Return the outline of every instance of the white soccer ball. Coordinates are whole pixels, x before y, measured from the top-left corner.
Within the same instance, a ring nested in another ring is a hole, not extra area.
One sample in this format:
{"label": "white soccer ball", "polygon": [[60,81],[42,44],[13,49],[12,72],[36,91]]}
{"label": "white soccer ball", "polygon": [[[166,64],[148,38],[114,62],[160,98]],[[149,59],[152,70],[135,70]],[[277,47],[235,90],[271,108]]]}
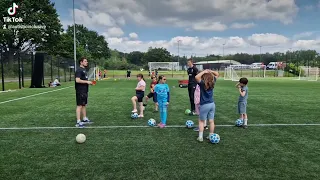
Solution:
{"label": "white soccer ball", "polygon": [[210,142],[213,144],[218,144],[220,141],[220,136],[218,134],[214,133],[215,134],[211,134],[209,137]]}
{"label": "white soccer ball", "polygon": [[76,137],[76,139],[77,143],[81,143],[80,144],[85,142],[86,140],[86,136],[83,134],[78,134]]}
{"label": "white soccer ball", "polygon": [[237,119],[235,123],[236,126],[239,127],[243,125],[243,120],[241,119]]}
{"label": "white soccer ball", "polygon": [[194,126],[194,122],[191,120],[187,120],[186,123],[186,127],[188,128],[192,128]]}
{"label": "white soccer ball", "polygon": [[152,127],[156,125],[156,121],[155,120],[151,118],[151,119],[148,120],[148,125]]}
{"label": "white soccer ball", "polygon": [[138,118],[138,113],[132,113],[131,116],[132,119],[134,119]]}

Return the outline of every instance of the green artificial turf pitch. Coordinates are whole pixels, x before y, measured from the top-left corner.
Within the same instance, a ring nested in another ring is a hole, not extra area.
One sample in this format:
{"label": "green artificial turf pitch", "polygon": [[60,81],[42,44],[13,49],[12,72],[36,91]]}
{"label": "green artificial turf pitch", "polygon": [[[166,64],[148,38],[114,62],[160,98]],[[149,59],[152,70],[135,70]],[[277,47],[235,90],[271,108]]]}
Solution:
{"label": "green artificial turf pitch", "polygon": [[[319,179],[320,165],[320,126],[313,125],[307,126],[288,125],[276,126],[251,126],[247,129],[238,128],[233,126],[238,116],[236,112],[237,99],[239,95],[237,90],[234,86],[235,82],[218,80],[215,89],[216,115],[215,122],[217,126],[215,131],[221,138],[219,145],[214,145],[207,142],[200,143],[196,141],[197,133],[190,129],[179,127],[170,127],[163,129],[147,127],[147,120],[154,117],[159,123],[159,114],[152,112],[153,105],[150,100],[145,112],[145,118],[134,120],[130,118],[132,107],[130,99],[135,93],[134,89],[137,82],[133,79],[129,81],[125,80],[112,80],[98,81],[97,86],[90,86],[88,117],[95,122],[89,128],[81,129],[73,128],[75,124],[75,93],[71,83],[63,84],[63,87],[40,89],[25,89],[12,92],[0,93],[0,151],[0,179],[269,179]],[[249,79],[249,96],[248,107],[249,125],[270,124],[319,124],[320,83],[314,82],[287,80],[259,80]],[[189,108],[187,88],[178,88],[177,80],[169,80],[171,95],[171,101],[168,111],[168,126],[176,125],[183,126],[188,119],[193,120],[197,125],[197,117],[184,115],[185,109]],[[87,141],[83,144],[77,144],[74,139],[78,133],[84,133],[87,137]],[[56,129],[17,129],[33,127],[56,127]]]}

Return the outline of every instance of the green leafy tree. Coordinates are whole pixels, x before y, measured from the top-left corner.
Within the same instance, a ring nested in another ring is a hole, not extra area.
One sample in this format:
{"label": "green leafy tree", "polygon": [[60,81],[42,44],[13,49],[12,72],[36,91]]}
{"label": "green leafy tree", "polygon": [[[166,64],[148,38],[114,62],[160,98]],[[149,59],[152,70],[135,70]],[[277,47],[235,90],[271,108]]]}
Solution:
{"label": "green leafy tree", "polygon": [[134,52],[130,52],[127,56],[127,59],[129,63],[137,65],[142,65],[143,61],[142,60],[144,56],[144,53],[139,51],[132,51]]}
{"label": "green leafy tree", "polygon": [[[110,57],[110,50],[108,47],[108,43],[106,42],[104,37],[100,35],[95,31],[90,30],[84,26],[76,24],[76,36],[77,48],[77,52],[79,52],[79,56],[90,56],[93,60],[94,62],[98,62],[102,58],[106,58]],[[66,31],[69,36],[73,38],[74,29],[73,26],[68,26],[68,27]],[[77,58],[79,58],[78,55]]]}
{"label": "green leafy tree", "polygon": [[149,62],[170,62],[172,61],[170,52],[166,49],[164,48],[154,48],[150,47],[147,53],[144,54],[143,59],[143,63],[146,64]]}
{"label": "green leafy tree", "polygon": [[[24,22],[6,22],[0,21],[0,45],[4,47],[4,51],[8,51],[9,53],[8,57],[9,61],[9,68],[11,68],[13,64],[13,54],[17,51],[24,51],[36,46],[37,47],[42,50],[54,51],[54,46],[59,42],[60,38],[60,34],[62,31],[62,26],[59,19],[58,20],[58,15],[54,7],[54,3],[50,2],[50,0],[40,0],[36,1],[32,0],[25,0],[17,2],[18,7],[16,15],[15,13],[14,18],[21,18]],[[0,17],[10,17],[7,12],[7,8],[11,7],[13,4],[12,0],[0,0],[0,7],[2,7],[0,11]],[[17,29],[3,29],[5,24],[7,28],[10,25],[28,25],[45,26],[45,28],[41,28]]]}

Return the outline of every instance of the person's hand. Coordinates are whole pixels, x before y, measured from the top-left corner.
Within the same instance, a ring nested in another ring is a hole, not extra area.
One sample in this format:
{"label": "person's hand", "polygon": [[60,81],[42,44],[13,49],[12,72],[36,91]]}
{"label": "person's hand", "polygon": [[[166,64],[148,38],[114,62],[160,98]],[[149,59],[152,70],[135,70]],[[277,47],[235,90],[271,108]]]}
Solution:
{"label": "person's hand", "polygon": [[87,83],[88,85],[92,85],[92,82],[91,81],[87,81]]}
{"label": "person's hand", "polygon": [[169,102],[167,102],[166,104],[168,107],[169,103]]}

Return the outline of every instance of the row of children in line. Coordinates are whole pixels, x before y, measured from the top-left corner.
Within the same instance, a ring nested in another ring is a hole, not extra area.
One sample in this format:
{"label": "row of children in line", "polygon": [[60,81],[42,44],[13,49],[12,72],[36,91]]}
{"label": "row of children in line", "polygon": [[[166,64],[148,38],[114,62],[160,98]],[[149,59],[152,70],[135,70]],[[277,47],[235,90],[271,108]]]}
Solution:
{"label": "row of children in line", "polygon": [[[197,74],[195,78],[198,84],[195,91],[195,95],[194,99],[196,107],[196,112],[199,117],[199,137],[196,139],[201,142],[203,141],[203,133],[208,121],[210,125],[210,132],[209,136],[214,133],[214,129],[215,103],[213,98],[214,94],[214,89],[216,81],[219,76],[218,72],[210,70],[205,70]],[[146,101],[147,102],[143,103],[144,94],[146,86],[144,79],[142,74],[138,74],[137,77],[138,83],[136,89],[136,95],[132,97],[133,109],[132,113],[137,113],[137,107],[136,102],[138,102],[140,109],[140,118],[144,117],[143,112],[148,100],[152,97],[155,104],[155,110],[157,112],[159,107],[161,121],[158,125],[158,127],[162,128],[166,127],[167,115],[167,108],[169,104],[170,100],[170,91],[169,87],[166,83],[166,77],[162,75],[158,79],[153,75],[152,80],[150,87],[151,92],[146,96]],[[247,129],[247,119],[246,108],[248,96],[248,86],[247,88],[248,78],[241,78],[236,85],[238,89],[240,94],[238,102],[238,112],[240,115],[240,119],[244,121],[243,127]]]}

